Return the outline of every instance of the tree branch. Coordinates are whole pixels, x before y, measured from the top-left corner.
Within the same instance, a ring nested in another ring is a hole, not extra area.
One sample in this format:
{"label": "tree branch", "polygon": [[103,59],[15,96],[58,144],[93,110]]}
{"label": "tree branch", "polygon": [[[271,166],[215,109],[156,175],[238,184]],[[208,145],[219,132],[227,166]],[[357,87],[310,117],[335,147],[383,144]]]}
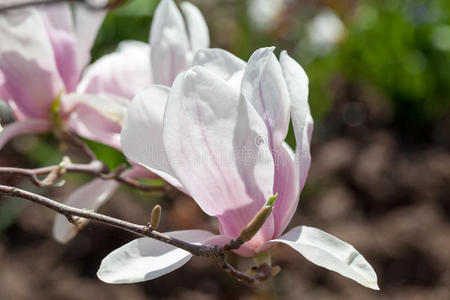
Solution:
{"label": "tree branch", "polygon": [[[80,173],[89,175],[107,180],[115,180],[134,188],[144,191],[149,191],[164,190],[164,186],[153,186],[141,183],[133,178],[123,175],[124,168],[120,167],[118,171],[112,171],[111,173],[104,163],[99,160],[94,160],[89,163],[85,164],[68,163],[33,169],[29,169],[9,167],[0,167],[0,175],[12,175],[28,177],[36,185],[40,187],[45,187],[53,184],[65,173]],[[45,180],[41,180],[37,177],[56,173],[59,174],[50,181]]]}
{"label": "tree branch", "polygon": [[230,250],[238,245],[233,239],[228,245],[221,247],[215,246],[195,245],[169,236],[153,229],[149,226],[141,225],[136,224],[94,212],[87,210],[73,207],[63,204],[40,195],[35,194],[15,187],[0,185],[0,194],[25,199],[46,207],[65,216],[70,220],[74,220],[74,217],[84,218],[95,222],[104,224],[157,240],[171,245],[189,252],[194,255],[208,257],[220,265],[224,271],[237,280],[249,284],[255,284],[268,278],[262,278],[244,273],[236,269],[227,262],[225,252]]}

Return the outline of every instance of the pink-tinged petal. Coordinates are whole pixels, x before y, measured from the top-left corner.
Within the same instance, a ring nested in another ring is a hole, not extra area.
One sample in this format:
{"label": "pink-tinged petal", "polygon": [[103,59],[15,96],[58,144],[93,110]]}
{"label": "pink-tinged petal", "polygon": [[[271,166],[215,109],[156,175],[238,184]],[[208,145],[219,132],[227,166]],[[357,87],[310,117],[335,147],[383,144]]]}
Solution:
{"label": "pink-tinged petal", "polygon": [[72,92],[76,88],[80,75],[77,65],[76,48],[76,42],[73,30],[72,15],[68,4],[64,3],[56,5],[44,7],[41,12],[44,23],[46,27],[49,39],[52,45],[56,64],[60,75],[63,81],[67,92]]}
{"label": "pink-tinged petal", "polygon": [[70,94],[62,96],[61,100],[64,114],[68,114],[66,124],[75,132],[81,136],[102,143],[120,150],[120,135],[121,127],[123,123],[129,102],[129,100],[115,95],[107,94]]}
{"label": "pink-tinged petal", "polygon": [[107,13],[107,10],[95,10],[89,9],[86,5],[82,4],[75,4],[74,8],[75,24],[75,33],[77,44],[77,61],[78,69],[80,73],[83,69],[89,62],[91,57],[90,52],[93,45],[95,41],[98,31],[100,28]]}
{"label": "pink-tinged petal", "polygon": [[176,76],[185,70],[189,65],[188,59],[189,47],[188,38],[183,17],[173,1],[174,0],[163,0],[158,6],[155,12],[150,33],[150,45],[152,49],[151,54],[151,63],[153,71],[154,83],[171,86]]}
{"label": "pink-tinged petal", "polygon": [[25,120],[16,122],[6,125],[0,133],[0,149],[2,149],[6,143],[16,136],[21,134],[42,133],[48,132],[50,130],[51,126],[49,122],[45,120],[37,119],[29,119]]}
{"label": "pink-tinged petal", "polygon": [[274,236],[275,238],[281,235],[286,228],[295,212],[298,204],[299,199],[300,189],[297,168],[295,161],[295,154],[288,144],[283,143],[274,155],[275,167],[275,171],[274,192],[279,194],[274,207],[273,212],[275,223],[275,231]]}
{"label": "pink-tinged petal", "polygon": [[193,66],[200,66],[204,67],[218,76],[224,80],[236,90],[240,90],[242,79],[246,65],[244,61],[227,51],[220,49],[206,49],[200,50],[195,54],[193,62]]}
{"label": "pink-tinged petal", "polygon": [[46,29],[41,17],[37,11],[33,9],[22,9],[3,13],[0,16],[0,69],[4,76],[5,81],[3,87],[16,104],[20,109],[22,113],[31,118],[47,118],[50,110],[50,105],[58,94],[64,87],[60,77],[55,63],[53,50],[47,35]]}
{"label": "pink-tinged petal", "polygon": [[[103,281],[109,283],[132,283],[145,281],[154,279],[176,270],[187,262],[193,255],[186,251],[156,240],[145,237],[134,240],[115,250],[104,258],[97,273],[98,278]],[[199,245],[203,243],[214,236],[212,233],[201,230],[184,230],[182,231],[176,231],[165,233],[169,236],[183,240],[183,241]]]}
{"label": "pink-tinged petal", "polygon": [[193,66],[201,66],[205,68],[214,73],[221,78],[226,81],[228,81],[238,73],[244,70],[247,64],[242,60],[229,52],[221,49],[212,48],[210,49],[204,49],[199,51],[195,54],[193,62]]}
{"label": "pink-tinged petal", "polygon": [[269,133],[269,141],[270,148],[274,157],[275,165],[274,193],[278,193],[277,201],[274,207],[275,233],[275,237],[280,235],[286,227],[290,220],[297,206],[299,193],[298,182],[298,178],[291,148],[282,142],[286,136],[289,124],[290,116],[290,100],[288,91],[281,67],[273,53],[273,48],[262,48],[254,53],[249,60],[243,76],[242,83],[241,93],[248,101],[252,103],[265,123]]}
{"label": "pink-tinged petal", "polygon": [[128,177],[135,178],[158,179],[160,177],[158,176],[146,168],[142,166],[135,163],[132,163],[132,168],[129,169],[124,172],[123,175]]}
{"label": "pink-tinged petal", "polygon": [[280,65],[273,53],[274,47],[264,48],[255,51],[249,60],[242,79],[241,93],[254,107],[266,124],[269,134],[269,144],[272,152],[277,151],[287,134],[290,118],[290,101],[287,88]]}
{"label": "pink-tinged petal", "polygon": [[[74,207],[91,210],[96,210],[107,201],[120,185],[114,180],[95,179],[75,190],[64,202],[67,205]],[[66,217],[58,213],[55,217],[53,225],[53,236],[59,243],[66,243],[74,237],[75,237],[81,228],[75,226],[69,222]],[[88,221],[87,219],[82,219],[82,226],[86,225]]]}
{"label": "pink-tinged petal", "polygon": [[183,2],[180,4],[180,8],[185,18],[190,42],[191,49],[194,53],[198,50],[209,47],[210,40],[209,37],[209,31],[205,20],[200,10],[194,5],[188,2]]}
{"label": "pink-tinged petal", "polygon": [[379,289],[377,282],[377,276],[374,270],[361,254],[351,245],[319,229],[305,226],[299,226],[292,229],[278,239],[272,240],[261,247],[261,249],[266,248],[271,244],[280,242],[288,245],[301,254],[307,259],[317,265],[336,272],[357,282],[366,287],[377,290]]}
{"label": "pink-tinged petal", "polygon": [[126,41],[119,44],[118,51],[104,56],[86,68],[81,81],[77,89],[77,93],[107,93],[114,94],[131,99],[142,89],[150,84],[152,79],[150,68],[150,47],[146,43],[135,41]]}
{"label": "pink-tinged petal", "polygon": [[301,66],[284,51],[280,55],[280,63],[282,67],[284,76],[288,87],[289,94],[291,101],[291,114],[293,127],[297,143],[296,146],[296,160],[298,167],[301,190],[303,187],[308,173],[311,160],[310,153],[310,143],[313,126],[313,122],[308,103],[308,78]]}
{"label": "pink-tinged petal", "polygon": [[15,102],[13,100],[9,99],[7,102],[11,109],[17,121],[22,121],[28,119],[27,116],[24,115],[17,106]]}
{"label": "pink-tinged petal", "polygon": [[169,89],[163,86],[152,86],[138,93],[138,94],[129,105],[128,110],[123,126],[121,135],[122,151],[130,160],[140,164],[158,175],[171,184],[179,189],[184,190],[181,184],[176,177],[169,164],[163,144],[163,120]]}
{"label": "pink-tinged petal", "polygon": [[6,80],[4,77],[4,76],[0,69],[0,99],[4,100],[5,101],[9,100],[10,97],[9,96],[6,90],[3,86]]}
{"label": "pink-tinged petal", "polygon": [[[194,67],[177,78],[170,92],[164,117],[163,140],[169,162],[177,177],[192,197],[207,214],[217,216],[222,230],[220,233],[237,238],[241,231],[261,208],[269,197],[273,195],[273,183],[274,169],[273,160],[267,144],[257,142],[267,139],[267,130],[263,122],[251,105],[236,92],[223,80],[202,67]],[[271,238],[273,234],[273,218],[269,217],[264,226],[251,242],[257,244]]]}

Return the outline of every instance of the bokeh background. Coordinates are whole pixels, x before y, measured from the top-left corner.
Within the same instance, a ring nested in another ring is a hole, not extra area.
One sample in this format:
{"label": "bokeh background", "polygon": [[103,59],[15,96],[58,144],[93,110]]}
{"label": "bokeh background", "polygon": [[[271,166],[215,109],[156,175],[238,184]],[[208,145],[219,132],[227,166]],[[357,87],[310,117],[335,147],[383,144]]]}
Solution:
{"label": "bokeh background", "polygon": [[[257,287],[247,287],[236,282],[207,260],[196,257],[179,270],[151,282],[129,285],[107,285],[98,280],[95,274],[102,258],[109,252],[134,238],[131,234],[92,223],[65,246],[53,241],[51,235],[53,212],[18,199],[0,198],[0,299],[350,299],[450,299],[450,9],[450,2],[446,0],[413,1],[387,0],[360,1],[354,0],[323,1],[253,0],[199,0],[194,2],[202,10],[208,23],[213,47],[225,48],[245,60],[259,47],[276,45],[276,54],[285,49],[302,64],[310,78],[310,106],[316,123],[312,144],[312,168],[291,226],[302,224],[319,227],[354,245],[377,271],[381,292],[372,291],[336,274],[313,265],[289,248],[281,246],[273,250],[273,261],[283,269],[280,274]],[[162,231],[198,228],[217,231],[216,221],[206,216],[190,198],[172,189],[163,194],[147,194],[122,187],[100,212],[138,223],[146,223],[153,204],[158,203],[163,207]],[[153,12],[158,0],[131,0],[107,15],[93,50],[93,60],[115,49],[119,41],[133,39],[147,41]],[[60,162],[62,155],[53,136],[19,136],[0,152],[0,166],[36,167]],[[89,177],[69,175],[63,188],[38,189],[20,178],[0,177],[2,183],[21,187],[61,201]],[[89,142],[98,155],[112,168],[125,161],[121,154],[104,146]],[[3,103],[0,110],[3,122],[12,118]],[[244,270],[252,262],[236,259],[236,265]],[[70,155],[74,161],[82,161],[84,156],[72,151]],[[293,145],[294,140],[291,132],[287,140]]]}

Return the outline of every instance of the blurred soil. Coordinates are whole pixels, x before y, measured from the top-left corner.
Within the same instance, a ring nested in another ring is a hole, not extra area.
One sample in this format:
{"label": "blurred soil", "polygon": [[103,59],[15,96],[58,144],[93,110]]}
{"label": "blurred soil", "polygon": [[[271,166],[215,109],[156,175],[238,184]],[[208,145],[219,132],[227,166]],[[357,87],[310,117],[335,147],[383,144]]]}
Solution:
{"label": "blurred soil", "polygon": [[[107,285],[98,280],[95,274],[102,258],[112,250],[134,238],[131,234],[96,224],[89,225],[73,240],[66,245],[61,245],[51,239],[53,213],[35,205],[27,205],[17,220],[0,235],[0,299],[10,300],[35,299],[81,299],[201,299],[418,299],[450,299],[450,154],[446,146],[431,142],[406,140],[390,126],[389,108],[379,107],[379,103],[359,94],[336,103],[331,114],[322,124],[317,124],[312,149],[312,166],[306,188],[301,197],[300,206],[290,226],[303,224],[318,227],[350,243],[364,255],[377,272],[381,291],[372,291],[334,273],[315,266],[287,247],[279,246],[273,252],[273,261],[282,267],[282,273],[256,288],[244,286],[227,277],[219,268],[202,258],[195,258],[178,270],[153,281],[128,285]],[[215,221],[205,216],[192,200],[172,190],[165,198],[160,197],[163,210],[162,230],[200,228],[217,231]],[[102,210],[103,213],[144,224],[154,202],[145,200],[145,196],[122,189]],[[20,165],[21,155],[11,145],[2,152],[0,165]],[[75,186],[68,184],[64,187],[40,192],[55,199],[63,199]],[[5,183],[30,187],[16,178],[0,178]],[[237,264],[244,269],[250,263],[244,260]],[[337,85],[344,94],[349,88]]]}

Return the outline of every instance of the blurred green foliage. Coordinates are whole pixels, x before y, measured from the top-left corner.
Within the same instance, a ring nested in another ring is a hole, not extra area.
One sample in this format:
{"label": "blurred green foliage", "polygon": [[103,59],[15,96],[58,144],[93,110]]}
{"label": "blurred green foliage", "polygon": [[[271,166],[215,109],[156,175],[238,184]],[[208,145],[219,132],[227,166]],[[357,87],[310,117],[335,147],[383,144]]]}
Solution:
{"label": "blurred green foliage", "polygon": [[349,22],[348,31],[348,36],[338,49],[339,70],[350,80],[357,82],[362,79],[367,80],[387,95],[393,106],[397,121],[407,126],[427,123],[436,118],[442,117],[449,110],[450,101],[450,2],[443,0],[431,1],[381,1],[363,2],[357,9],[356,17]]}

